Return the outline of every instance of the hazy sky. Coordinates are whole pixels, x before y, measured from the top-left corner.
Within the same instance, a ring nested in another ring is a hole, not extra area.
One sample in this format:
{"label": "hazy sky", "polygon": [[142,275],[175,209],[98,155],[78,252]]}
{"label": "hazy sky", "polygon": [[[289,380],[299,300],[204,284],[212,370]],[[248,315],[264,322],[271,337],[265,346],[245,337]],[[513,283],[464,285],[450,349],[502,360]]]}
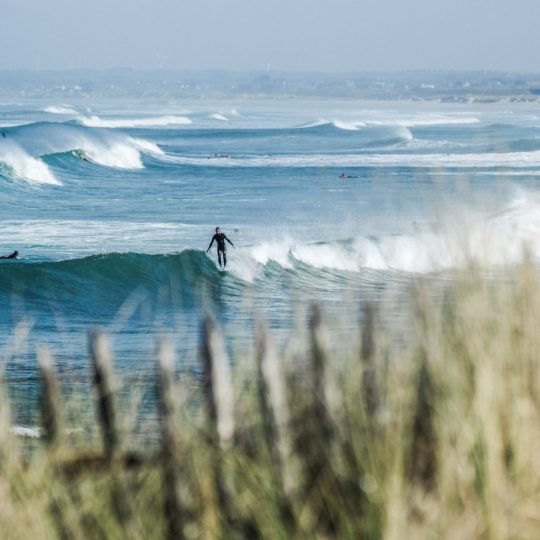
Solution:
{"label": "hazy sky", "polygon": [[537,28],[540,17],[540,0],[85,0],[0,0],[2,23],[0,38],[0,69],[19,68],[37,69],[90,67],[181,68],[265,69],[268,63],[274,69],[317,71],[429,69],[486,69],[540,72],[540,33]]}

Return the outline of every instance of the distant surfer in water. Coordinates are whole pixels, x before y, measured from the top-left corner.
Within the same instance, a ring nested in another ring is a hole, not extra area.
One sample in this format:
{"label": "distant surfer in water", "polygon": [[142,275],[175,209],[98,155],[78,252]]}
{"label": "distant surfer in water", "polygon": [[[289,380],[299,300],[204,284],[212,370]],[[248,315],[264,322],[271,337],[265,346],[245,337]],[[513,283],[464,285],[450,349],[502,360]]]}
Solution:
{"label": "distant surfer in water", "polygon": [[17,251],[15,251],[10,254],[11,255],[5,256],[0,256],[0,259],[18,259],[19,257],[19,252]]}
{"label": "distant surfer in water", "polygon": [[[217,251],[219,266],[221,270],[225,269],[227,263],[226,254],[226,246],[225,241],[227,241],[230,245],[234,247],[234,244],[228,239],[224,233],[222,233],[220,228],[216,227],[214,235],[206,252],[207,254],[215,240],[217,245]],[[222,257],[223,259],[223,265],[222,262]]]}

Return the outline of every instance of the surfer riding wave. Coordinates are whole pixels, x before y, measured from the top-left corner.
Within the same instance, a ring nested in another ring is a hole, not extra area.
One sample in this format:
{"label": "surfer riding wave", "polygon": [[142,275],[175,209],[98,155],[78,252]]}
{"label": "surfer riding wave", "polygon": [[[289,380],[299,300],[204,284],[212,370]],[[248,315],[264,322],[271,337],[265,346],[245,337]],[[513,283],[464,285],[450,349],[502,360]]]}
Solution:
{"label": "surfer riding wave", "polygon": [[234,244],[228,239],[224,233],[222,233],[220,228],[216,227],[215,231],[216,231],[206,251],[206,254],[210,250],[215,240],[216,241],[217,247],[218,262],[219,264],[220,270],[224,270],[226,266],[227,262],[226,253],[226,246],[225,241],[227,241],[230,245],[234,247]]}

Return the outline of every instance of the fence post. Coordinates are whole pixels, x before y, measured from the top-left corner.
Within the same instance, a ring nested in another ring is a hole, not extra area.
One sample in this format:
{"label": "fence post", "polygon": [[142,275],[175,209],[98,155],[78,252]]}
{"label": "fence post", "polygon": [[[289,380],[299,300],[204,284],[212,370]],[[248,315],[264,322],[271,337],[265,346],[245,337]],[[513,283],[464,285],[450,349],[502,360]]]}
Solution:
{"label": "fence post", "polygon": [[50,350],[45,347],[39,347],[37,355],[40,367],[42,384],[41,401],[41,412],[44,435],[48,448],[53,449],[57,448],[60,440],[61,420],[61,416],[59,404],[60,391],[58,382],[53,371],[53,359]]}
{"label": "fence post", "polygon": [[328,331],[322,320],[322,315],[320,307],[314,304],[312,307],[310,324],[311,340],[311,358],[313,379],[314,414],[320,424],[320,433],[325,445],[329,447],[333,436],[333,430],[330,418],[326,396],[326,376],[328,348],[329,342]]}
{"label": "fence post", "polygon": [[113,360],[109,342],[105,335],[99,330],[94,330],[90,336],[90,350],[94,373],[94,385],[96,390],[98,414],[101,428],[106,462],[111,469],[110,494],[116,517],[123,527],[128,537],[134,537],[134,532],[132,522],[133,513],[128,490],[126,489],[120,476],[118,467],[121,450],[120,438],[117,424],[114,400]]}
{"label": "fence post", "polygon": [[159,405],[161,429],[161,437],[163,468],[164,498],[164,509],[168,530],[167,539],[172,540],[182,540],[184,536],[183,524],[184,520],[180,491],[180,481],[179,444],[177,430],[174,424],[174,417],[176,408],[175,399],[173,391],[174,385],[173,369],[174,363],[174,354],[169,339],[160,338],[157,345],[157,352],[159,364]]}
{"label": "fence post", "polygon": [[225,351],[224,340],[213,317],[207,316],[203,324],[203,348],[202,353],[204,384],[204,390],[207,412],[209,438],[210,440],[209,457],[212,463],[213,482],[218,504],[218,515],[222,516],[221,529],[221,535],[229,534],[222,527],[231,525],[232,521],[230,509],[231,504],[227,496],[223,468],[223,450],[229,446],[234,434],[234,408],[233,394],[228,361]]}
{"label": "fence post", "polygon": [[263,429],[272,464],[276,471],[278,496],[281,500],[278,503],[281,516],[288,530],[288,533],[292,533],[294,522],[294,515],[290,498],[295,483],[291,463],[291,447],[288,435],[289,416],[287,406],[285,381],[275,349],[275,345],[268,332],[266,325],[259,319],[257,323],[256,339],[258,384],[258,391],[260,403]]}
{"label": "fence post", "polygon": [[226,447],[232,439],[234,434],[234,401],[230,370],[223,337],[218,329],[216,322],[212,317],[206,317],[204,324],[203,367],[205,383],[205,394],[211,431],[215,433],[221,446]]}
{"label": "fence post", "polygon": [[374,324],[375,314],[373,304],[366,302],[363,307],[363,319],[361,341],[362,380],[362,386],[364,403],[367,413],[371,416],[376,412],[378,404],[378,396],[376,375],[375,356]]}
{"label": "fence post", "polygon": [[117,456],[119,452],[119,436],[116,423],[116,419],[113,395],[113,379],[112,356],[109,342],[105,335],[99,330],[96,330],[91,333],[90,340],[90,347],[93,370],[93,380],[96,391],[98,414],[102,435],[105,455],[108,462],[112,462]]}

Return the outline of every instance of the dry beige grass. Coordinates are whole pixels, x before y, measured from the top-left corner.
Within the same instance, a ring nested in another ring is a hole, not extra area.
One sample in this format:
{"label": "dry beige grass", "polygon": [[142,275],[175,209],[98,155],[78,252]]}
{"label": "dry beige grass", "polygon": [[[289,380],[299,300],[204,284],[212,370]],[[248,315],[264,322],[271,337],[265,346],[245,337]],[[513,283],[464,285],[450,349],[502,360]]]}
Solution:
{"label": "dry beige grass", "polygon": [[418,291],[412,332],[405,343],[379,333],[375,311],[366,308],[360,342],[353,337],[339,356],[332,354],[333,333],[325,326],[324,315],[314,309],[308,342],[291,357],[278,355],[263,327],[259,329],[253,358],[240,361],[232,379],[217,329],[211,322],[206,325],[205,378],[197,400],[187,396],[198,389],[169,379],[170,353],[164,344],[159,351],[163,366],[162,449],[155,457],[128,463],[109,432],[107,459],[66,464],[70,450],[67,441],[37,449],[23,460],[19,442],[9,433],[5,402],[0,413],[0,529],[2,538],[252,538],[487,539],[533,539],[540,538],[540,285],[536,267],[528,260],[501,279],[489,279],[473,268],[452,280],[442,302],[431,302]]}

